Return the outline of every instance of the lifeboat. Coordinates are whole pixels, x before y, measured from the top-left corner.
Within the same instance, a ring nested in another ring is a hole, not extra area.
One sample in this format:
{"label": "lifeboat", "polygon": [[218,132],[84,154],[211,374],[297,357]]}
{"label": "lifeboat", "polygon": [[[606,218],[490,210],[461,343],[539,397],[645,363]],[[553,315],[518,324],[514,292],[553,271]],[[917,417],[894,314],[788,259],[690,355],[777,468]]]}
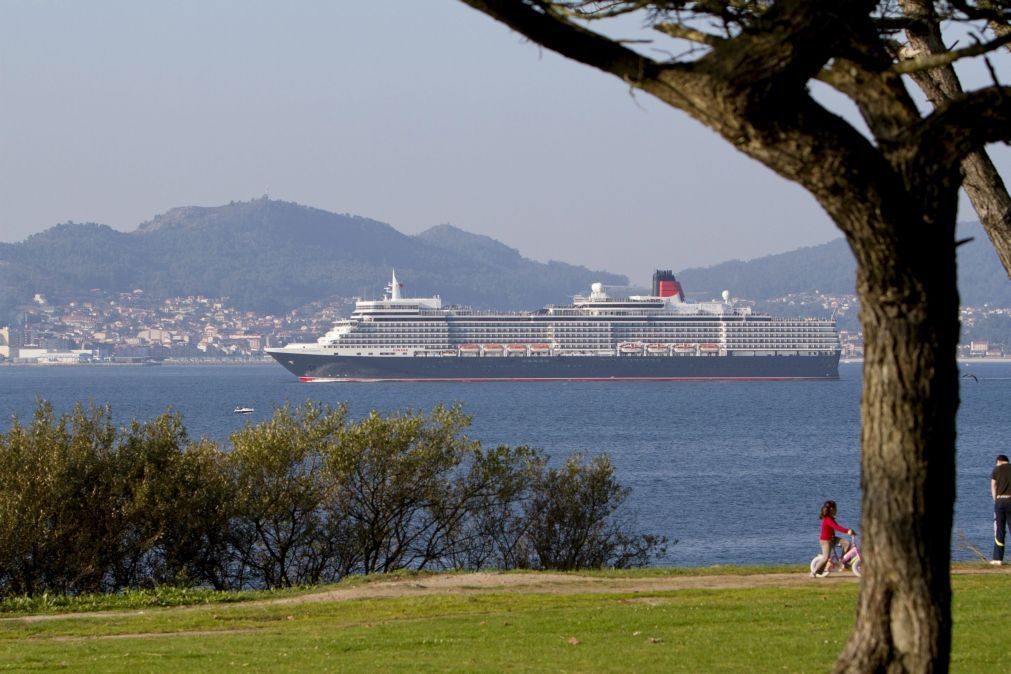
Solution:
{"label": "lifeboat", "polygon": [[619,351],[624,354],[637,354],[642,352],[643,347],[642,343],[630,342],[619,344]]}
{"label": "lifeboat", "polygon": [[459,346],[458,350],[461,355],[478,355],[481,349],[480,345],[472,344],[466,344]]}
{"label": "lifeboat", "polygon": [[668,352],[668,344],[663,344],[655,343],[653,344],[649,344],[646,348],[648,353],[655,354],[662,354]]}
{"label": "lifeboat", "polygon": [[694,344],[678,344],[674,346],[674,352],[680,354],[685,354],[694,353],[696,348]]}
{"label": "lifeboat", "polygon": [[531,352],[536,352],[541,353],[545,352],[550,351],[550,344],[533,344],[529,347]]}
{"label": "lifeboat", "polygon": [[521,344],[510,344],[505,347],[508,354],[513,355],[525,355],[527,351],[527,345]]}
{"label": "lifeboat", "polygon": [[719,344],[701,344],[699,348],[702,353],[707,353],[711,354],[719,351]]}
{"label": "lifeboat", "polygon": [[501,354],[503,350],[503,346],[500,344],[486,344],[482,346],[482,351],[486,354]]}

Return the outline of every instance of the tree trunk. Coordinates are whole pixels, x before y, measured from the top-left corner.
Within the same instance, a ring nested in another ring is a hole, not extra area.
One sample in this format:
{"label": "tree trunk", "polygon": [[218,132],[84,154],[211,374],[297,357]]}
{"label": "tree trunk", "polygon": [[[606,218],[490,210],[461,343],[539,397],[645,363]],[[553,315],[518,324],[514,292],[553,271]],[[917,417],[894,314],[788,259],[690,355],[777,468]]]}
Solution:
{"label": "tree trunk", "polygon": [[865,348],[862,412],[862,520],[865,560],[855,628],[836,665],[836,672],[945,672],[949,665],[951,628],[949,567],[952,509],[955,493],[955,420],[958,404],[958,375],[955,357],[958,335],[958,299],[956,273],[953,212],[948,226],[939,227],[936,222],[905,223],[896,239],[853,244],[858,260],[858,283]]}

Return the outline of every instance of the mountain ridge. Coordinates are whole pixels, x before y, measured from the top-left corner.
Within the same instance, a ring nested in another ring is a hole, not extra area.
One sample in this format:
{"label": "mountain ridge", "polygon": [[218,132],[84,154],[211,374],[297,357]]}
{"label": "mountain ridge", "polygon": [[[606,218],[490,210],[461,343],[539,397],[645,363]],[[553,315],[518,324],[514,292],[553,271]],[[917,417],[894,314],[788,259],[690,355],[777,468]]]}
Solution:
{"label": "mountain ridge", "polygon": [[518,251],[488,237],[472,234],[448,225],[437,226],[416,236],[405,235],[388,224],[360,216],[334,213],[298,204],[265,198],[210,207],[175,207],[141,224],[132,232],[122,232],[94,223],[56,225],[19,243],[0,245],[0,312],[11,313],[17,305],[27,303],[36,292],[58,300],[90,288],[126,292],[140,287],[155,297],[195,295],[230,298],[238,307],[266,313],[281,313],[323,298],[380,293],[393,268],[417,295],[441,294],[455,303],[498,309],[534,309],[549,303],[560,303],[597,281],[625,285],[627,277],[559,262],[541,263],[522,257]]}
{"label": "mountain ridge", "polygon": [[[311,302],[334,297],[379,296],[392,268],[408,286],[410,295],[440,295],[449,303],[504,310],[528,310],[568,302],[573,294],[586,292],[592,282],[627,286],[626,276],[555,261],[539,262],[523,257],[519,251],[489,236],[471,233],[445,222],[414,235],[403,234],[388,224],[362,216],[332,212],[291,202],[263,198],[217,206],[185,206],[173,208],[144,222],[131,232],[122,232],[100,223],[61,223],[17,243],[0,243],[0,322],[39,292],[54,300],[73,298],[88,289],[128,292],[141,287],[153,297],[199,295],[230,298],[237,307],[265,313],[283,313]],[[684,269],[677,274],[689,296],[709,300],[727,289],[735,296],[760,302],[797,293],[854,294],[855,262],[843,238],[826,243],[744,261],[731,260],[711,266]],[[973,240],[959,248],[959,286],[963,304],[1011,306],[1011,286],[979,222],[959,225],[959,237]]]}
{"label": "mountain ridge", "polygon": [[[732,260],[706,267],[684,269],[678,275],[688,294],[708,297],[717,296],[724,289],[729,289],[732,295],[758,300],[766,300],[791,294],[818,291],[828,294],[855,294],[855,259],[844,239],[840,237],[826,243],[744,261]],[[965,222],[958,225],[957,233],[958,239],[972,239],[958,248],[958,286],[962,305],[1011,307],[1011,284],[980,222]]]}

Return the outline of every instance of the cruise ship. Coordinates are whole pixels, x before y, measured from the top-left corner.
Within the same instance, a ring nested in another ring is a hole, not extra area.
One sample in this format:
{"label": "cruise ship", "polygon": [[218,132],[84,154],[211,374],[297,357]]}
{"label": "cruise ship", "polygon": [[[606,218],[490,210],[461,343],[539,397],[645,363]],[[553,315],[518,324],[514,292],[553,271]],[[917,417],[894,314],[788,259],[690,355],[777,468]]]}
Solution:
{"label": "cruise ship", "polygon": [[331,330],[313,343],[293,343],[266,351],[303,382],[645,380],[724,380],[837,379],[840,344],[834,321],[808,318],[780,319],[752,312],[749,307],[736,307],[725,290],[719,302],[686,302],[683,288],[669,269],[654,273],[652,295],[611,297],[601,283],[594,283],[588,296],[575,296],[571,305],[545,307],[539,311],[506,313],[443,305],[439,296],[420,298],[406,297],[394,271],[381,300],[358,300],[349,318],[337,322]]}

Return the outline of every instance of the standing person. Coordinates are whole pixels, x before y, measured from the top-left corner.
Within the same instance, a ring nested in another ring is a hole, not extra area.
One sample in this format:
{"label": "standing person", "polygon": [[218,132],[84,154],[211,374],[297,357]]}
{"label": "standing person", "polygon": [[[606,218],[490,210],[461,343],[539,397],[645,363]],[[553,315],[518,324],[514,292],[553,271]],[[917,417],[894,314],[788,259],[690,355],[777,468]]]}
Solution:
{"label": "standing person", "polygon": [[853,535],[854,531],[841,526],[836,522],[837,506],[834,501],[828,500],[822,505],[819,516],[822,524],[820,538],[821,555],[822,561],[816,569],[812,572],[812,576],[828,576],[828,571],[825,567],[830,557],[832,547],[837,544],[841,545],[845,555],[849,548],[849,542],[838,538],[834,532],[838,532]]}
{"label": "standing person", "polygon": [[1009,523],[1009,516],[1011,516],[1011,465],[1006,455],[1001,454],[996,457],[996,465],[991,474],[991,494],[994,504],[994,544],[991,565],[1001,565],[1004,557],[1005,528]]}

